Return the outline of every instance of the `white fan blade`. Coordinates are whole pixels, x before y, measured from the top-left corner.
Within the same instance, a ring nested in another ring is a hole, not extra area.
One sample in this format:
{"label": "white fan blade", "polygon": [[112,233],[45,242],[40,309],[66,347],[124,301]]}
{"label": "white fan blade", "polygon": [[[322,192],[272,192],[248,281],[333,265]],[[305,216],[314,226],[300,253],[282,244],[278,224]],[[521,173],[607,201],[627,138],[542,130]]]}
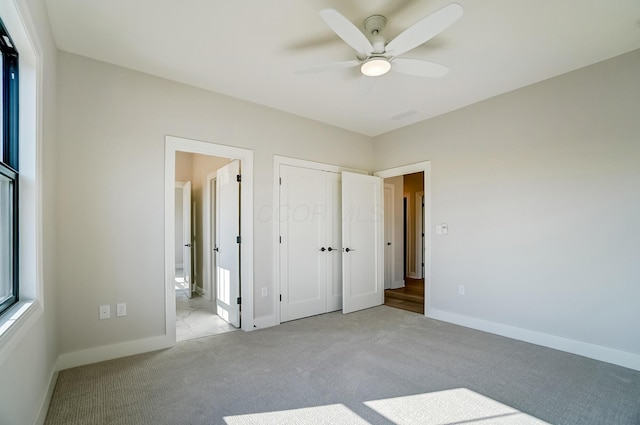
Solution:
{"label": "white fan blade", "polygon": [[349,45],[358,52],[366,55],[367,56],[373,52],[373,46],[367,38],[355,25],[334,9],[324,9],[319,12],[321,16],[330,28]]}
{"label": "white fan blade", "polygon": [[417,59],[399,58],[395,58],[392,62],[392,69],[399,72],[410,75],[421,77],[428,77],[435,78],[444,76],[449,72],[449,68],[445,66],[432,62]]}
{"label": "white fan blade", "polygon": [[394,56],[400,55],[424,43],[446,29],[463,15],[463,9],[458,3],[452,3],[424,18],[416,23],[400,34],[386,45],[386,52]]}
{"label": "white fan blade", "polygon": [[330,63],[309,68],[296,71],[295,70],[295,74],[300,75],[304,75],[311,74],[337,69],[344,69],[354,67],[360,65],[360,61],[352,60],[351,61],[347,61]]}

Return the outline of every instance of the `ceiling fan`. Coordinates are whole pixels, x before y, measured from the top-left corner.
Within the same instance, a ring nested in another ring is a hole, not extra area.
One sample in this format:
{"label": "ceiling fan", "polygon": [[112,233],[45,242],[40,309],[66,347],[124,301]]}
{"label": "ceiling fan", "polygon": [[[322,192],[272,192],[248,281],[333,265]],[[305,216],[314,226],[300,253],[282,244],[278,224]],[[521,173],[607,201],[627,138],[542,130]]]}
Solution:
{"label": "ceiling fan", "polygon": [[380,15],[374,15],[367,18],[364,22],[365,29],[370,34],[369,38],[345,17],[334,9],[324,9],[320,11],[320,15],[329,27],[343,40],[356,51],[356,60],[331,63],[297,72],[301,74],[312,73],[332,69],[350,68],[359,66],[363,75],[372,77],[384,75],[392,69],[405,74],[422,77],[442,77],[449,71],[447,67],[430,61],[397,57],[426,42],[446,29],[461,17],[463,13],[462,7],[456,3],[451,3],[417,22],[389,42],[380,34],[387,21],[385,17]]}

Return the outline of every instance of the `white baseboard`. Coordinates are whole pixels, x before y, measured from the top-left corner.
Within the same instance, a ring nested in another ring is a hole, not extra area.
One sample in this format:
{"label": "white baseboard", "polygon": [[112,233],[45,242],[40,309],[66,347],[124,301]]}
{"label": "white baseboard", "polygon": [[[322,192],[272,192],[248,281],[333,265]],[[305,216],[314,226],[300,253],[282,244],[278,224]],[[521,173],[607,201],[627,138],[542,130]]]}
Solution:
{"label": "white baseboard", "polygon": [[640,371],[640,355],[593,344],[511,326],[483,320],[431,308],[427,317],[507,337],[555,349],[610,363]]}
{"label": "white baseboard", "polygon": [[39,413],[34,422],[34,425],[42,425],[44,424],[50,403],[57,380],[59,374],[58,370],[53,370],[47,390],[47,391],[42,401],[40,406]]}
{"label": "white baseboard", "polygon": [[93,348],[62,354],[58,357],[57,362],[56,370],[62,370],[70,368],[99,362],[162,349],[169,348],[174,345],[169,342],[166,335],[154,337]]}
{"label": "white baseboard", "polygon": [[268,316],[258,317],[254,319],[254,329],[260,329],[265,328],[272,327],[277,325],[275,317],[275,315],[270,315]]}
{"label": "white baseboard", "polygon": [[400,288],[405,287],[405,281],[403,280],[392,281],[391,289],[396,289]]}

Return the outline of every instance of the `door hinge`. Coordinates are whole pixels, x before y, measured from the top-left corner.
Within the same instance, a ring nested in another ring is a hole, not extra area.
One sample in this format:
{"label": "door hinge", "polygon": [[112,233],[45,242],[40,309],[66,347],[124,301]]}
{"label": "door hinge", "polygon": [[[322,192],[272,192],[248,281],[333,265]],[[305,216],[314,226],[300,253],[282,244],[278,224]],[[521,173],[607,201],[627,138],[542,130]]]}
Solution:
{"label": "door hinge", "polygon": [[241,236],[237,236],[236,241],[239,245],[241,242]]}
{"label": "door hinge", "polygon": [[236,177],[237,182],[240,183],[241,181],[241,176],[239,173]]}
{"label": "door hinge", "polygon": [[241,297],[237,297],[237,304],[239,304],[240,306],[241,302]]}
{"label": "door hinge", "polygon": [[280,293],[280,301],[282,301],[282,296]]}
{"label": "door hinge", "polygon": [[282,242],[282,238],[280,235],[279,240],[280,245]]}
{"label": "door hinge", "polygon": [[282,185],[282,179],[280,176],[279,181],[279,185]]}

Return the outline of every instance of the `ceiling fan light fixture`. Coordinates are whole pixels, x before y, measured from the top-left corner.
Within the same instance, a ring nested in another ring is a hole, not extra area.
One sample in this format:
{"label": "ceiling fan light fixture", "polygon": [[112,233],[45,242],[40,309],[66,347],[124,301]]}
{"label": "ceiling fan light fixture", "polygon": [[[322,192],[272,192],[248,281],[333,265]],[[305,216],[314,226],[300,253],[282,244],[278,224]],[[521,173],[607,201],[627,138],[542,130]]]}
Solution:
{"label": "ceiling fan light fixture", "polygon": [[391,68],[391,63],[385,58],[378,57],[374,57],[362,63],[361,68],[361,72],[366,76],[374,77],[383,75],[387,73]]}

